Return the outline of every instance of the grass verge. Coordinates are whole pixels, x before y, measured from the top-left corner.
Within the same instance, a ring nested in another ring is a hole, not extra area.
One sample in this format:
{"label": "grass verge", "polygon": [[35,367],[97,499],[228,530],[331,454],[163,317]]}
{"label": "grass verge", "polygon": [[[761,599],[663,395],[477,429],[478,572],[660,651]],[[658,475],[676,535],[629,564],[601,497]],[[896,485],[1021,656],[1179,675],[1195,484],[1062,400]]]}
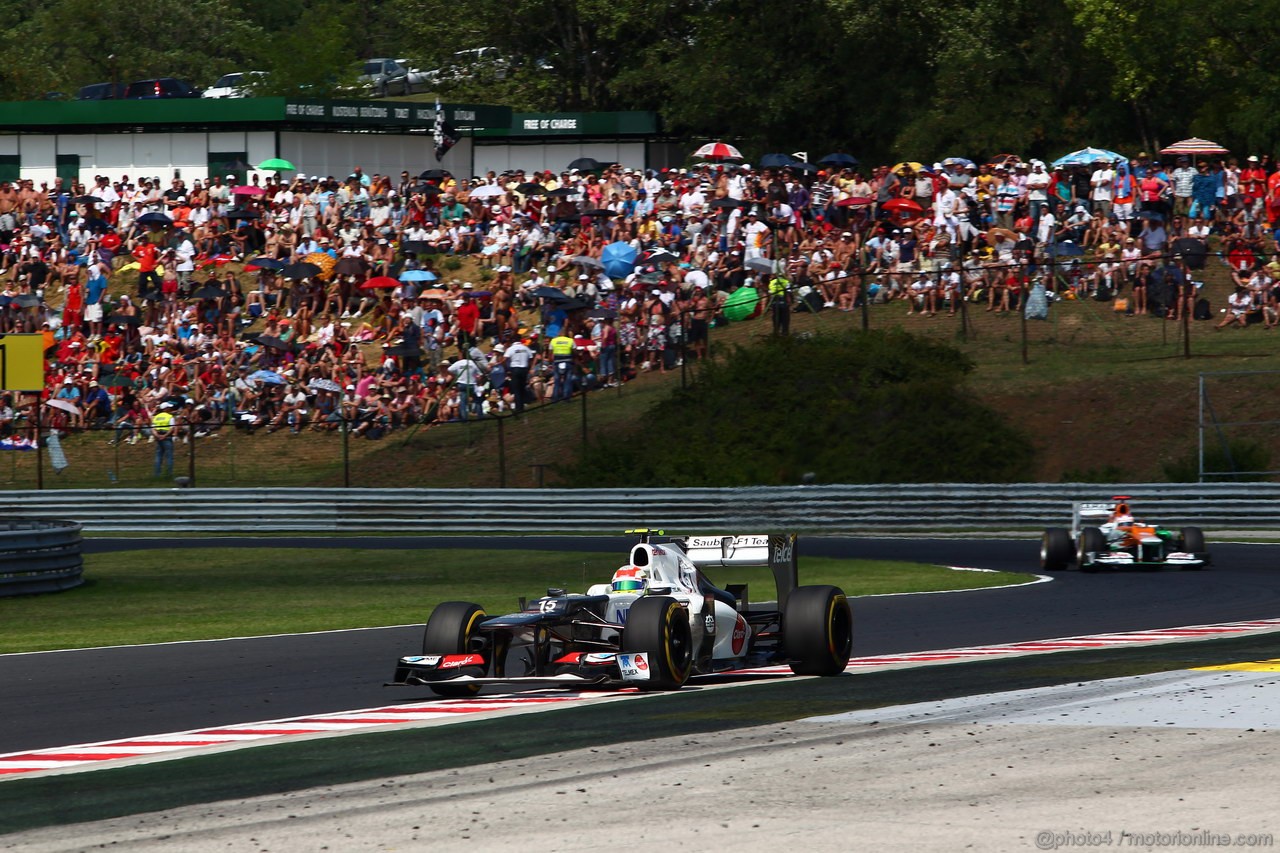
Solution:
{"label": "grass verge", "polygon": [[570,726],[563,716],[531,718],[523,716],[455,724],[444,734],[433,727],[255,748],[250,761],[243,754],[231,753],[93,772],[0,783],[0,834],[70,822],[89,821],[227,799],[236,799],[526,757],[570,749],[597,747],[620,748],[619,731],[629,740],[726,731],[832,713],[964,696],[1274,657],[1275,634],[1214,641],[1102,651],[1093,650],[989,661],[843,676],[836,678],[793,680],[714,691],[687,688],[673,695],[546,712],[555,715],[574,714]]}
{"label": "grass verge", "polygon": [[[551,586],[583,591],[589,584],[607,581],[618,564],[617,554],[543,551],[247,548],[195,552],[189,549],[125,551],[87,556],[85,586],[55,595],[0,599],[0,653],[301,632],[423,622],[434,603],[456,599],[476,601],[495,613],[513,610],[519,596],[535,597]],[[833,583],[852,594],[932,591],[1000,585],[1030,579],[1027,575],[961,572],[924,564],[811,557],[800,559],[804,583]],[[767,569],[746,569],[716,580],[748,583],[756,599],[772,599],[774,586]]]}

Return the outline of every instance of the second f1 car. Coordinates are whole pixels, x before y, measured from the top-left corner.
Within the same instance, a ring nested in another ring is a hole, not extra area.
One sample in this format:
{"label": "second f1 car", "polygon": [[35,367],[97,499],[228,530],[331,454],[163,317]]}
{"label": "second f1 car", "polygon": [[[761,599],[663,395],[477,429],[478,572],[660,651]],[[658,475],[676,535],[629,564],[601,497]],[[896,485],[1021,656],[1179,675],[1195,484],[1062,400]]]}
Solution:
{"label": "second f1 car", "polygon": [[1105,567],[1176,567],[1186,569],[1201,569],[1211,563],[1204,535],[1199,527],[1189,526],[1174,530],[1137,520],[1132,514],[1128,496],[1115,496],[1110,502],[1077,503],[1073,506],[1072,529],[1050,528],[1045,530],[1041,540],[1041,567],[1046,570],[1062,570],[1075,561],[1081,571],[1093,572]]}
{"label": "second f1 car", "polygon": [[[555,588],[510,614],[490,617],[478,604],[453,600],[436,606],[425,626],[421,655],[402,656],[396,667],[392,685],[424,685],[441,696],[473,696],[484,684],[527,683],[564,686],[626,684],[645,690],[678,690],[691,677],[754,666],[785,665],[797,674],[831,676],[844,672],[852,649],[852,612],[842,589],[827,585],[798,586],[795,535],[694,536],[657,541],[661,531],[638,530],[639,539],[609,583],[593,585],[582,595]],[[777,606],[750,607],[745,584],[719,588],[704,574],[704,567],[769,566],[777,586]]]}

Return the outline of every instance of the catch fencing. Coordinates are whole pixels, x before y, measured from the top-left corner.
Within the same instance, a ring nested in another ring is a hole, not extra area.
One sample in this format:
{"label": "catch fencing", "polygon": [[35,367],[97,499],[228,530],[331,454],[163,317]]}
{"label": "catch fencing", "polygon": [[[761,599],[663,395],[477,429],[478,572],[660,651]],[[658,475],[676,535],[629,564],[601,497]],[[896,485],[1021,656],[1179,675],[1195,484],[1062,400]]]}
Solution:
{"label": "catch fencing", "polygon": [[1069,527],[1072,501],[1106,499],[1117,494],[1129,494],[1138,517],[1170,526],[1197,525],[1208,530],[1280,530],[1280,484],[1017,484],[821,485],[782,487],[676,489],[287,489],[133,489],[0,492],[0,512],[72,519],[93,532],[252,534],[274,532],[337,534],[383,533],[420,534],[463,533],[615,533],[641,525],[675,532],[792,532],[851,535],[1032,531],[1048,526]]}

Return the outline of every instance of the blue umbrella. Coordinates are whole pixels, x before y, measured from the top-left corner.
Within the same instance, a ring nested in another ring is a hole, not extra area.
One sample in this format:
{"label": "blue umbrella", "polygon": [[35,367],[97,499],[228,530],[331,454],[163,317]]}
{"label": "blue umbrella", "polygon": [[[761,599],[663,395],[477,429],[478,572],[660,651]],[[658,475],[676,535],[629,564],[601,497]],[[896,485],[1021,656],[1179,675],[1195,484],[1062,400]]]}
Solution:
{"label": "blue umbrella", "polygon": [[973,161],[960,157],[948,157],[941,162],[945,166],[959,165],[963,167],[974,165]]}
{"label": "blue umbrella", "polygon": [[860,163],[856,158],[851,155],[837,152],[828,154],[817,161],[820,165],[843,168],[847,167],[851,168],[856,166]]}
{"label": "blue umbrella", "polygon": [[400,281],[408,282],[423,281],[433,281],[437,280],[437,276],[430,271],[418,269],[406,270],[401,273],[399,277]]}
{"label": "blue umbrella", "polygon": [[1104,149],[1087,147],[1063,156],[1052,162],[1051,166],[1090,165],[1100,160],[1110,163],[1126,159],[1123,155]]}
{"label": "blue umbrella", "polygon": [[604,267],[605,273],[611,278],[624,278],[633,271],[637,260],[637,250],[626,242],[616,242],[608,245],[603,249],[600,259]]}
{"label": "blue umbrella", "polygon": [[173,219],[165,214],[157,212],[149,212],[136,218],[136,222],[143,225],[153,225],[151,224],[166,226],[173,224]]}
{"label": "blue umbrella", "polygon": [[760,162],[761,168],[780,168],[788,166],[795,162],[795,158],[783,153],[773,153],[763,155]]}
{"label": "blue umbrella", "polygon": [[272,384],[281,385],[286,384],[286,380],[279,374],[274,371],[265,370],[259,370],[248,376],[251,381],[260,380],[266,384]]}
{"label": "blue umbrella", "polygon": [[1058,255],[1071,257],[1082,256],[1084,253],[1084,248],[1070,241],[1064,241],[1056,244],[1053,248],[1054,254]]}
{"label": "blue umbrella", "polygon": [[265,257],[259,257],[250,260],[246,265],[255,267],[260,269],[277,270],[281,270],[288,266],[287,262],[280,259]]}

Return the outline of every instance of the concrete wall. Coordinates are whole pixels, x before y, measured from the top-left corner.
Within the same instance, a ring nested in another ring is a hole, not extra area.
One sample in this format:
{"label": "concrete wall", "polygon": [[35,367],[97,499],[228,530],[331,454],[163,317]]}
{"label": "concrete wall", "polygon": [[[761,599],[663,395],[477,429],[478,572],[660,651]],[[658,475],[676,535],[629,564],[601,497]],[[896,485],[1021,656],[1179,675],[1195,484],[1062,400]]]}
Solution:
{"label": "concrete wall", "polygon": [[441,168],[459,176],[470,175],[472,139],[464,137],[437,163],[434,153],[434,139],[430,133],[401,134],[298,132],[281,132],[280,137],[280,156],[297,166],[300,173],[344,179],[355,166],[360,166],[364,174],[371,177],[376,174],[391,175],[394,183],[398,182],[401,172],[407,170],[414,176],[427,169]]}

